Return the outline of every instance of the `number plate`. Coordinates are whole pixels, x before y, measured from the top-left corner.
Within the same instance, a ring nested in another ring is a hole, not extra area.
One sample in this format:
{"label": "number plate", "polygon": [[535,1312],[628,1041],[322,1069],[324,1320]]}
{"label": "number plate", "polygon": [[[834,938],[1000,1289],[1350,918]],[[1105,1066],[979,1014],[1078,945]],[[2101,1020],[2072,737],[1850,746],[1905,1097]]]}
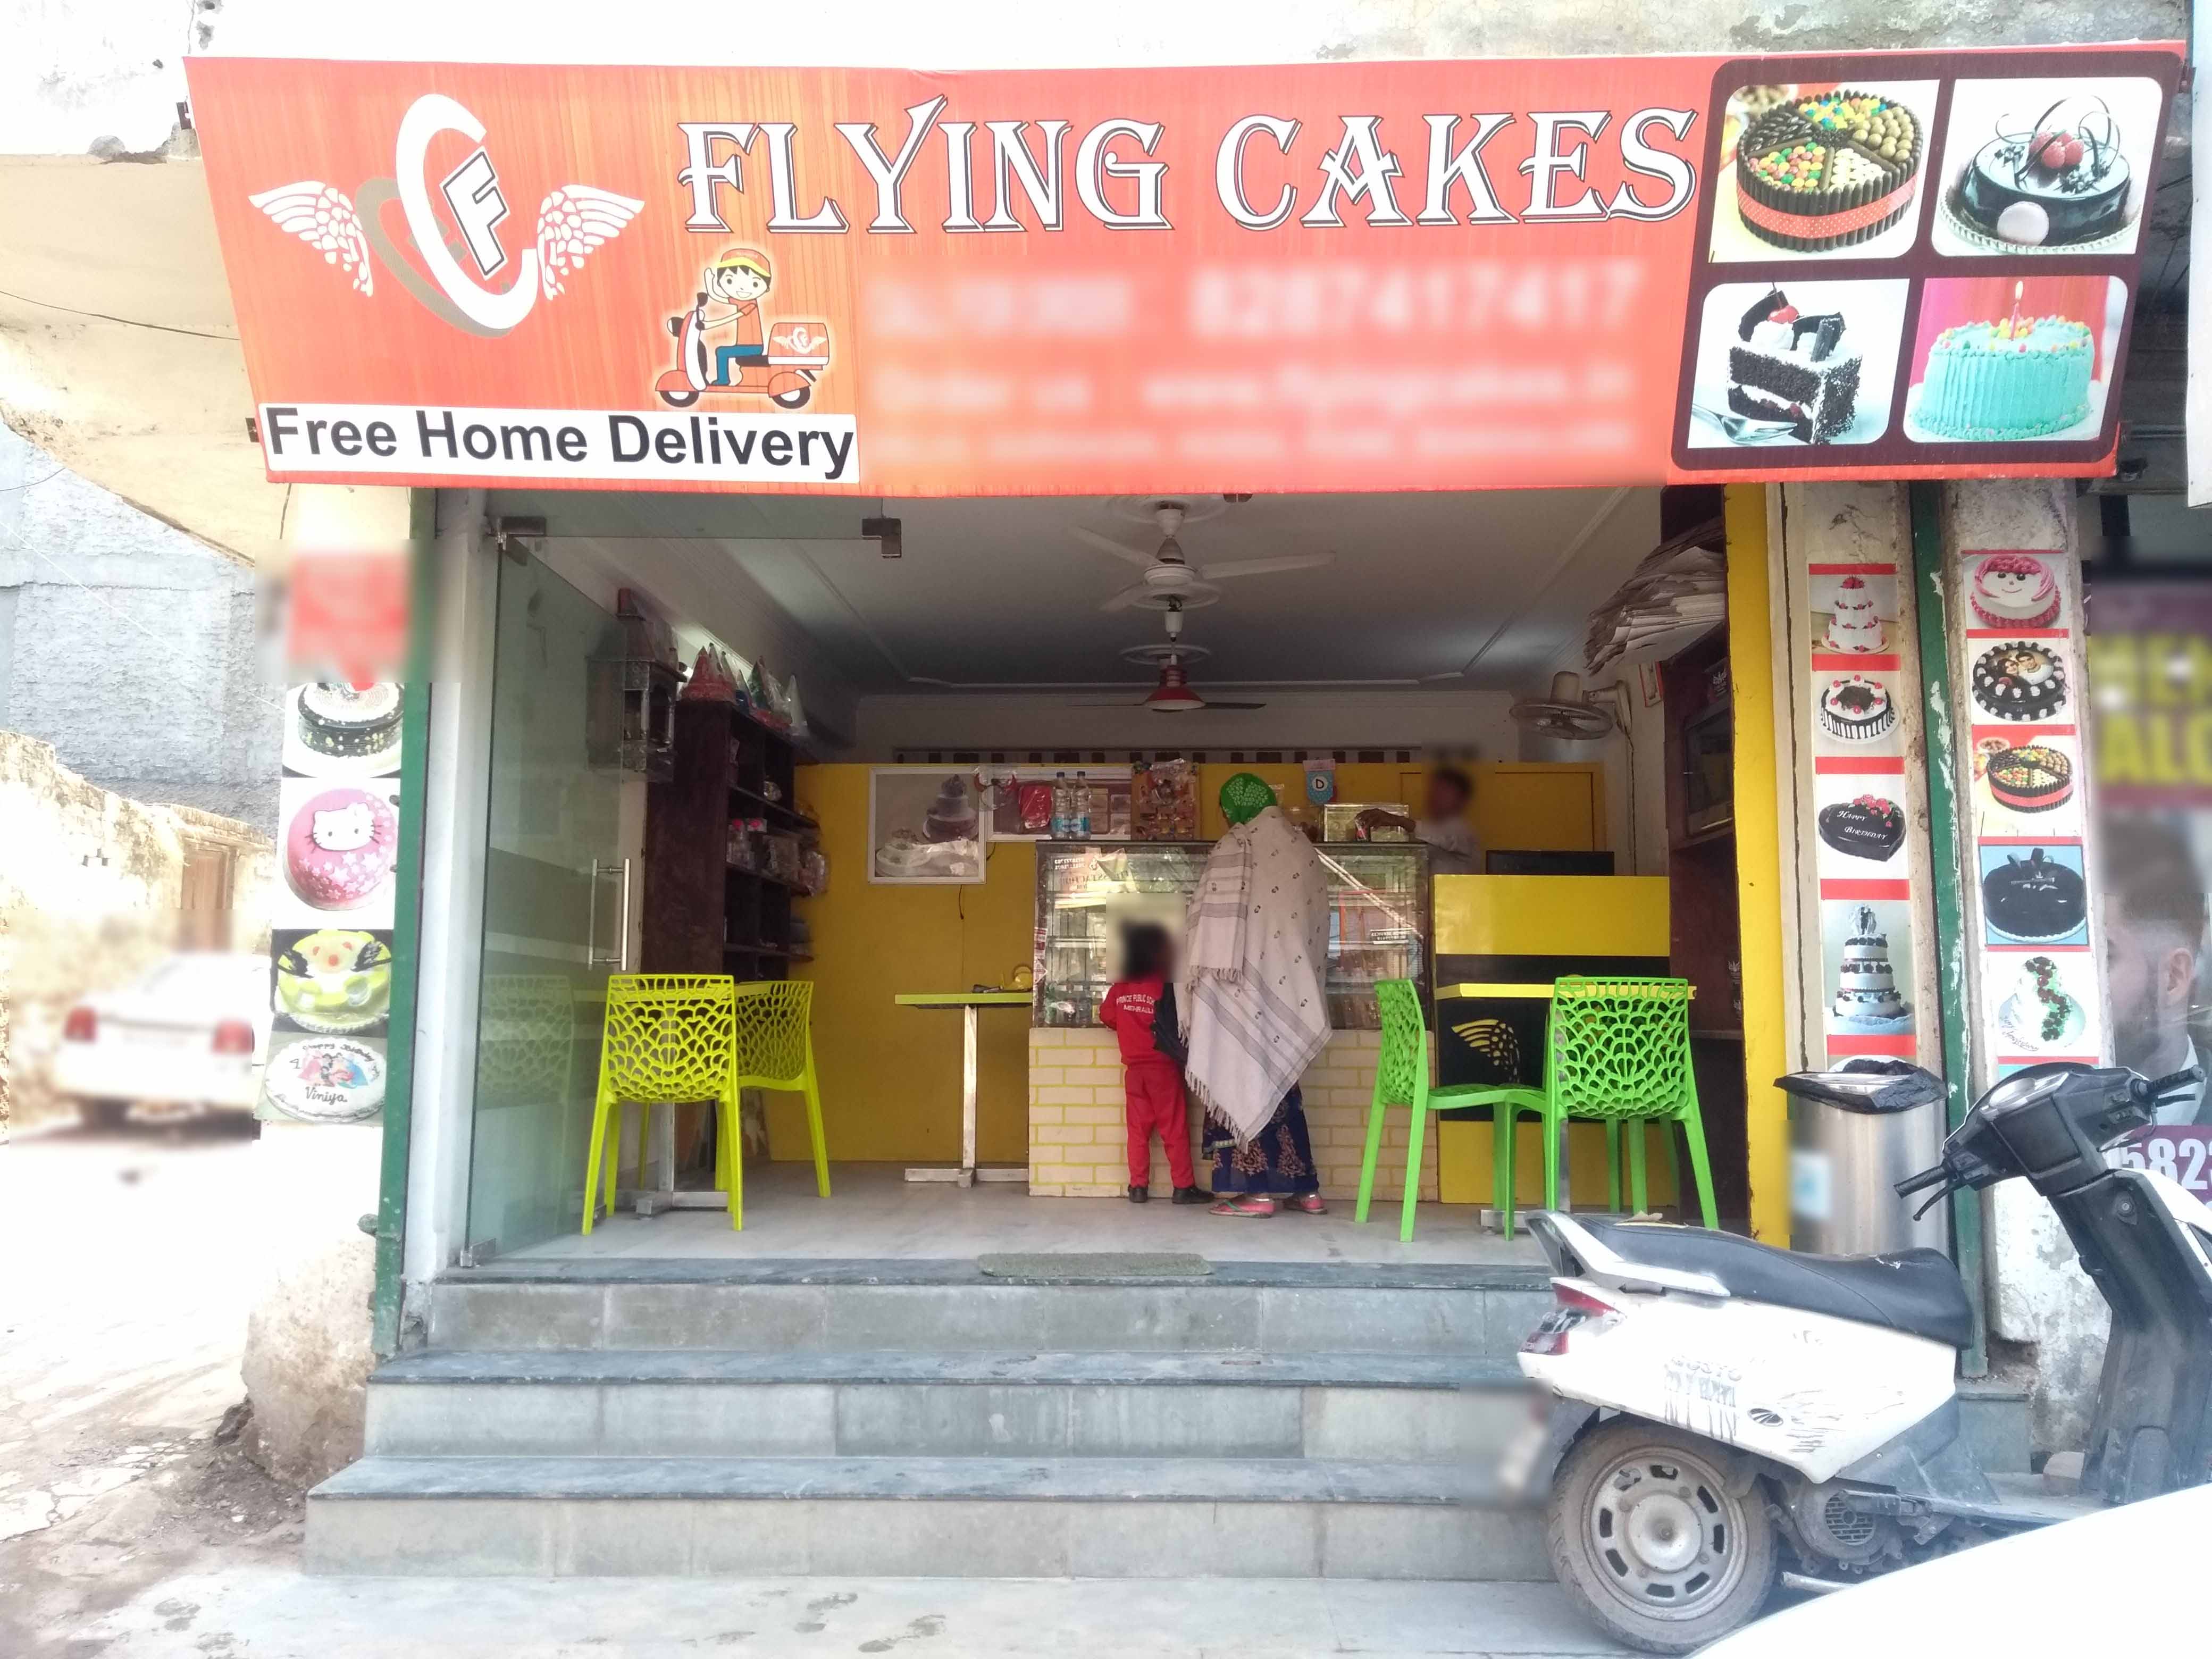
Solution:
{"label": "number plate", "polygon": [[2179,1126],[2154,1127],[2142,1131],[2109,1151],[2107,1160],[2117,1166],[2147,1170],[2177,1182],[2201,1201],[2212,1202],[2212,1127]]}

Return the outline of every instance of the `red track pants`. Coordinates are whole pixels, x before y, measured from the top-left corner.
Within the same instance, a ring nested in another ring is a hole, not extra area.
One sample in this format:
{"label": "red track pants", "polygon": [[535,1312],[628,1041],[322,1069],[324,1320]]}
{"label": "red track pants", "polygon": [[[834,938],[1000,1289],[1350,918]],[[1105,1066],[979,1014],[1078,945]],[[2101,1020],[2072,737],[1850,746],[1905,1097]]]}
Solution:
{"label": "red track pants", "polygon": [[1180,1069],[1171,1063],[1133,1065],[1125,1067],[1125,1107],[1131,1185],[1149,1185],[1151,1165],[1150,1139],[1156,1131],[1164,1143],[1174,1186],[1185,1188],[1195,1184],[1184,1085]]}

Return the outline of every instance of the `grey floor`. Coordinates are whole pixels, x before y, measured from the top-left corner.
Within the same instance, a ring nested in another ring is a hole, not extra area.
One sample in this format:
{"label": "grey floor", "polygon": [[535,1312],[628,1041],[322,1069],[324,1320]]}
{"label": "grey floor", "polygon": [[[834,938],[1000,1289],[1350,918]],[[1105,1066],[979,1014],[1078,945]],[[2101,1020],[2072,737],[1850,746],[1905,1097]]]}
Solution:
{"label": "grey floor", "polygon": [[1322,1655],[1582,1656],[1625,1652],[1597,1635],[1553,1584],[1239,1580],[1152,1581],[726,1579],[484,1579],[305,1577],[276,1570],[249,1569],[167,1581],[64,1634],[108,1659],[162,1659],[182,1654],[281,1659],[573,1659],[584,1655],[660,1659],[708,1654],[814,1656],[893,1653],[909,1659],[1010,1656],[1049,1659],[1319,1658]]}
{"label": "grey floor", "polygon": [[1365,1225],[1355,1224],[1350,1202],[1334,1202],[1323,1217],[1282,1212],[1266,1219],[1217,1218],[1201,1206],[1176,1207],[1158,1198],[1140,1206],[1120,1199],[1031,1198],[1021,1185],[907,1183],[896,1166],[835,1164],[830,1200],[815,1196],[811,1165],[791,1163],[753,1166],[746,1171],[743,1230],[732,1232],[724,1211],[672,1211],[647,1219],[623,1213],[599,1223],[590,1237],[574,1232],[514,1253],[508,1260],[598,1257],[963,1259],[990,1252],[1184,1251],[1237,1261],[1432,1263],[1534,1263],[1541,1255],[1525,1234],[1510,1242],[1480,1230],[1473,1206],[1419,1205],[1413,1243],[1399,1243],[1397,1205],[1376,1202]]}

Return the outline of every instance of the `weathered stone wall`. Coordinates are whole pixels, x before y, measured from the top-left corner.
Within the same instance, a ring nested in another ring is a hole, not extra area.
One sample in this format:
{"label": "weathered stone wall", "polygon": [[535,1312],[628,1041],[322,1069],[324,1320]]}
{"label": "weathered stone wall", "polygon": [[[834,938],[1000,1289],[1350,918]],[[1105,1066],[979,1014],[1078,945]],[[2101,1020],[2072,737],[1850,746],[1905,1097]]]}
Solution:
{"label": "weathered stone wall", "polygon": [[258,635],[256,579],[251,568],[70,472],[44,451],[0,425],[0,726],[51,742],[64,764],[98,786],[139,800],[188,805],[274,830],[283,692],[267,677]]}

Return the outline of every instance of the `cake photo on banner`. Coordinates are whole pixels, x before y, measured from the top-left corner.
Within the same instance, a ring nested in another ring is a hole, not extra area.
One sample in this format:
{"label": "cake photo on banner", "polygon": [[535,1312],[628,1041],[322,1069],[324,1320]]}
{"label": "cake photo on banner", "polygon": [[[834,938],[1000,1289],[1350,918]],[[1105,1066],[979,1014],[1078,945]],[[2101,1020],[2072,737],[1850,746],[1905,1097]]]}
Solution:
{"label": "cake photo on banner", "polygon": [[1972,738],[1976,834],[2012,842],[2045,836],[2055,841],[2077,840],[2082,833],[2083,816],[2078,787],[2082,770],[2076,738],[2041,730],[2017,732],[1993,723],[1976,725]]}
{"label": "cake photo on banner", "polygon": [[1822,901],[1823,935],[1827,1000],[1826,1026],[1832,1036],[1910,1035],[1914,1030],[1906,905],[1894,902]]}
{"label": "cake photo on banner", "polygon": [[339,778],[386,777],[397,772],[402,754],[403,689],[396,682],[365,680],[358,684],[328,679],[296,685],[286,693],[282,763],[284,772],[295,775]]}
{"label": "cake photo on banner", "polygon": [[1816,867],[1825,876],[1862,877],[1875,873],[1875,867],[1897,866],[1909,824],[1902,801],[1902,776],[1872,776],[1847,773],[1815,774],[1814,820],[1817,841]]}
{"label": "cake photo on banner", "polygon": [[385,930],[392,926],[398,827],[396,781],[389,779],[341,784],[325,778],[285,777],[278,787],[277,881],[270,915],[275,929],[309,931],[324,928]]}
{"label": "cake photo on banner", "polygon": [[1907,252],[1916,238],[1929,137],[1926,119],[1936,103],[1935,82],[1839,83],[1809,82],[1739,88],[1726,101],[1722,116],[1723,166],[1715,199],[1710,257],[1717,263],[1789,258],[1883,258]]}
{"label": "cake photo on banner", "polygon": [[1905,281],[1803,282],[1725,283],[1709,291],[1704,302],[1685,441],[1691,447],[1768,447],[1870,443],[1888,431],[1908,286]]}
{"label": "cake photo on banner", "polygon": [[1972,629],[1993,630],[2044,629],[2061,626],[2062,590],[2047,556],[2027,552],[1997,552],[1968,561],[1966,568],[1966,588]]}
{"label": "cake photo on banner", "polygon": [[2154,185],[2163,95],[2156,82],[2139,77],[2052,77],[1956,82],[1938,169],[1932,245],[1938,252],[1956,256],[2131,254],[2138,248],[2145,192]]}
{"label": "cake photo on banner", "polygon": [[2087,895],[2080,845],[2063,844],[2051,847],[1984,844],[1979,849],[1983,909],[1988,944],[2087,944]]}
{"label": "cake photo on banner", "polygon": [[2049,951],[1994,950],[1984,955],[1986,1006],[1996,1009],[1999,1064],[2012,1060],[2032,1062],[2055,1057],[2094,1059],[2099,1047],[2092,1006],[2095,993],[2089,952],[2083,949],[2053,948]]}
{"label": "cake photo on banner", "polygon": [[2008,442],[2038,440],[2096,441],[2105,428],[2109,380],[2126,307],[2127,288],[2117,276],[1931,278],[1923,285],[1904,419],[1905,435],[1918,443]]}

